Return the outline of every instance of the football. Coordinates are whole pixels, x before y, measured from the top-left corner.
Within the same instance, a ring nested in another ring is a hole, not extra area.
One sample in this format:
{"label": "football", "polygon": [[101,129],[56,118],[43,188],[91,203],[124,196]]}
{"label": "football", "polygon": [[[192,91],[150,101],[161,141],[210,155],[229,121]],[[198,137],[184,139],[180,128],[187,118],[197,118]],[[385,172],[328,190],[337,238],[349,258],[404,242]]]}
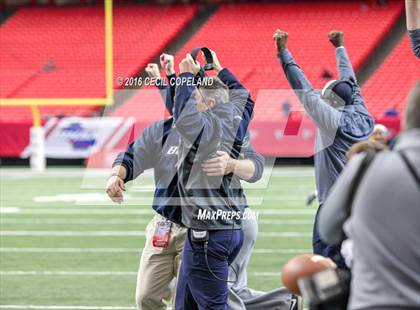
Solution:
{"label": "football", "polygon": [[336,268],[336,264],[330,259],[319,255],[308,254],[304,254],[295,257],[288,261],[284,267],[282,271],[282,280],[285,287],[294,294],[301,295],[298,285],[298,280],[301,278],[307,277],[324,270],[328,268]]}

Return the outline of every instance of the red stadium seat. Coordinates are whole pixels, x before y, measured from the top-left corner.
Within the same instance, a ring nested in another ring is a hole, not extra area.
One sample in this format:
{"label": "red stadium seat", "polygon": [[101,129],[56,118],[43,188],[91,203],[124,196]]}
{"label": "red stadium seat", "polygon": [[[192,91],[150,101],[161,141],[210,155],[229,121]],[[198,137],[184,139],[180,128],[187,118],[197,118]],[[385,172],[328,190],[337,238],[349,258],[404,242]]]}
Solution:
{"label": "red stadium seat", "polygon": [[390,108],[394,108],[401,113],[405,110],[407,94],[416,80],[420,80],[420,63],[411,50],[410,42],[407,34],[404,37],[364,86],[362,90],[366,100],[369,109],[375,116],[382,117],[385,111]]}
{"label": "red stadium seat", "polygon": [[[206,46],[217,51],[223,65],[230,68],[237,76],[252,92],[257,101],[255,115],[255,120],[267,121],[281,118],[281,103],[286,99],[277,93],[270,96],[266,92],[271,89],[290,89],[276,57],[272,35],[276,28],[281,28],[289,32],[289,46],[295,58],[316,88],[321,88],[326,81],[321,76],[324,70],[328,70],[336,78],[336,67],[334,51],[327,39],[327,33],[334,28],[346,32],[346,45],[355,68],[359,68],[366,58],[374,49],[389,30],[403,11],[403,1],[394,1],[383,7],[375,6],[369,6],[360,1],[344,2],[320,2],[314,3],[309,1],[290,4],[247,4],[223,5],[177,54],[177,62],[196,46]],[[296,100],[291,99],[292,109],[298,109]],[[264,89],[264,94],[256,95]]]}
{"label": "red stadium seat", "polygon": [[[97,98],[105,96],[104,8],[100,6],[95,7],[76,7],[22,8],[0,27],[0,60],[1,64],[0,79],[0,98]],[[114,77],[128,77],[136,75],[146,64],[160,53],[176,36],[191,19],[197,10],[197,6],[184,6],[180,5],[160,6],[136,5],[138,6],[118,6],[114,8],[113,32],[114,40]],[[86,106],[71,107],[64,106],[60,107],[41,107],[42,115],[55,114],[88,116],[96,111],[98,107]],[[30,120],[30,108],[2,107],[1,119]]]}

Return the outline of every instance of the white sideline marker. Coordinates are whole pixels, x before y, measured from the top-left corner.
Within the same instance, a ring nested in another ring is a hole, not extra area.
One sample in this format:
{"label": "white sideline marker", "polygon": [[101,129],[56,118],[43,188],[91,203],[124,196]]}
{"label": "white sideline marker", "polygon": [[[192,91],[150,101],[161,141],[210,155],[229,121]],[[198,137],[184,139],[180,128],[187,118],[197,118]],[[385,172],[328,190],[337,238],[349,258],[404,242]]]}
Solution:
{"label": "white sideline marker", "polygon": [[0,207],[0,214],[6,214],[15,213],[19,213],[21,211],[20,208],[12,207]]}

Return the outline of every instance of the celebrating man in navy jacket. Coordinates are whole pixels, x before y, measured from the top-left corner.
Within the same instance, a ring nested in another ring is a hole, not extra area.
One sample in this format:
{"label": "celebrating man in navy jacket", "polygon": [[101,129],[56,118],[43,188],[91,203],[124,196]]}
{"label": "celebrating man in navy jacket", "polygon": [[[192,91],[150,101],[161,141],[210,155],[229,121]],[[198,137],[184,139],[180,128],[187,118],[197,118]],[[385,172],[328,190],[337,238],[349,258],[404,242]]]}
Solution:
{"label": "celebrating man in navy jacket", "polygon": [[[175,127],[173,117],[150,124],[143,132],[126,150],[118,155],[113,164],[112,174],[107,183],[107,193],[114,202],[121,202],[123,198],[124,183],[136,178],[148,168],[154,168],[155,190],[153,206],[156,213],[146,229],[146,242],[141,257],[136,290],[136,302],[139,309],[148,310],[167,309],[164,300],[171,296],[170,283],[177,276],[178,266],[185,237],[186,229],[180,225],[181,221],[177,168],[179,140],[180,136]],[[254,182],[261,178],[264,166],[264,158],[259,154],[255,152],[247,137],[239,160],[229,157],[226,152],[217,152],[216,156],[209,160],[203,162],[202,170],[209,176],[233,175],[232,182],[237,189],[241,186],[239,178],[250,182]],[[161,63],[164,68],[168,78],[168,86],[163,83],[158,83],[167,109],[171,115],[173,110],[174,83],[170,83],[176,78],[174,68],[167,68],[166,60],[174,58],[164,53],[161,57]],[[259,293],[267,298],[261,298],[260,304],[267,305],[280,305],[289,310],[290,294],[284,290],[277,290],[267,294]],[[149,64],[146,69],[149,75],[156,78],[160,77],[158,68],[156,64]],[[167,239],[156,240],[158,229],[167,229]],[[239,274],[242,281],[246,270],[246,265],[242,265],[243,259],[241,257]],[[246,283],[234,283],[242,288]],[[246,225],[252,225],[253,221],[249,220]],[[247,244],[246,250],[253,246]],[[239,109],[240,101],[236,100]],[[246,240],[250,243],[256,240]],[[246,253],[247,258],[251,253]]]}
{"label": "celebrating man in navy jacket", "polygon": [[[231,175],[220,177],[209,177],[201,168],[201,162],[215,155],[219,151],[225,151],[235,158],[239,155],[245,134],[253,112],[253,103],[248,92],[227,69],[222,68],[215,53],[213,51],[214,70],[218,73],[218,77],[206,78],[196,88],[194,76],[200,71],[200,66],[189,54],[180,62],[180,85],[176,87],[174,113],[175,125],[181,136],[179,152],[179,189],[181,198],[182,222],[188,229],[183,252],[176,297],[176,309],[227,309],[227,295],[228,268],[240,250],[243,238],[241,227],[242,214],[246,203],[241,188],[233,185]],[[240,106],[229,102],[234,98],[244,98],[243,111],[239,115],[234,108]],[[237,92],[237,96],[229,95],[229,88]]]}
{"label": "celebrating man in navy jacket", "polygon": [[[354,143],[368,139],[373,130],[374,122],[365,105],[356,77],[344,46],[344,33],[336,31],[330,32],[328,36],[330,41],[336,49],[336,56],[339,75],[339,79],[328,82],[321,93],[315,90],[293,58],[286,46],[288,33],[277,29],[274,34],[275,45],[278,53],[278,57],[289,83],[299,98],[306,111],[318,128],[315,150],[315,172],[320,208],[325,200],[330,189],[341,172],[346,161],[346,152]],[[344,263],[339,252],[340,248],[327,245],[319,237],[316,218],[315,220],[313,238],[313,247],[314,253],[330,257],[341,267],[345,267]]]}

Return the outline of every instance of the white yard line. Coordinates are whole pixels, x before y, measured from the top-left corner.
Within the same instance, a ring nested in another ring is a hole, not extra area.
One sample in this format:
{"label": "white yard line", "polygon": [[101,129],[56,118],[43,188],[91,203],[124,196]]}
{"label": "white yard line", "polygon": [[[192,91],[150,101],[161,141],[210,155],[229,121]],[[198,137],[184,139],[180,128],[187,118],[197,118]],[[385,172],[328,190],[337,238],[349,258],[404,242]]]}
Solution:
{"label": "white yard line", "polygon": [[[0,253],[64,253],[135,253],[140,254],[143,249],[129,248],[34,248],[6,248],[2,247],[4,248],[0,248]],[[254,249],[253,252],[255,254],[297,254],[310,253],[313,251],[310,249],[291,249],[287,248],[285,249]]]}
{"label": "white yard line", "polygon": [[260,224],[271,225],[313,225],[314,221],[315,220],[258,220],[259,225]]}
{"label": "white yard line", "polygon": [[[149,219],[74,219],[52,218],[21,219],[11,218],[0,218],[0,224],[21,224],[44,225],[67,224],[89,225],[96,224],[114,225],[129,224],[146,224],[150,222],[151,218]],[[273,225],[312,225],[314,220],[258,220],[258,224]]]}
{"label": "white yard line", "polygon": [[133,276],[137,275],[137,272],[131,271],[0,271],[0,276]]}
{"label": "white yard line", "polygon": [[281,274],[281,272],[251,272],[253,273],[248,273],[248,276],[255,277],[279,277]]}
{"label": "white yard line", "polygon": [[97,208],[98,209],[86,208],[62,208],[58,207],[54,208],[39,208],[35,207],[31,208],[19,208],[19,211],[14,215],[19,214],[23,215],[26,214],[51,214],[55,215],[66,214],[90,214],[101,215],[99,214],[108,215],[129,215],[136,214],[140,215],[145,214],[153,214],[154,210],[151,207],[147,209],[123,209],[123,206],[121,206],[121,209]]}
{"label": "white yard line", "polygon": [[[12,214],[58,214],[93,214],[97,215],[102,214],[106,215],[111,214],[126,215],[139,214],[137,215],[148,214],[154,214],[154,211],[151,207],[143,209],[135,208],[137,209],[124,209],[124,205],[121,205],[120,209],[112,208],[114,209],[106,208],[58,208],[60,207],[52,208],[43,208],[39,207],[28,208],[30,207],[23,208],[19,208]],[[253,208],[252,211],[258,211],[259,214],[266,215],[315,215],[316,210],[311,208],[305,209],[301,208],[291,209],[261,209]]]}
{"label": "white yard line", "polygon": [[305,237],[310,237],[312,236],[312,232],[260,232],[259,231],[258,236],[263,237]]}
{"label": "white yard line", "polygon": [[37,248],[0,248],[0,252],[7,253],[136,253],[140,254],[142,251],[142,249],[130,248]]}
{"label": "white yard line", "polygon": [[27,231],[23,230],[0,230],[0,236],[4,237],[11,236],[28,236],[51,237],[71,237],[75,236],[92,237],[107,237],[111,236],[124,237],[136,237],[145,235],[144,231],[63,231],[43,231],[31,230]]}
{"label": "white yard line", "polygon": [[[18,237],[22,236],[29,237],[71,237],[75,236],[92,237],[137,237],[146,235],[144,231],[63,231],[55,231],[23,230],[2,230],[0,233],[0,237],[9,237],[7,236]],[[284,237],[288,238],[309,237],[313,235],[308,232],[259,232],[259,237]]]}
{"label": "white yard line", "polygon": [[11,214],[18,213],[20,212],[20,208],[12,207],[0,207],[0,214]]}
{"label": "white yard line", "polygon": [[[37,173],[28,168],[0,168],[0,177],[17,178],[34,178],[67,177],[71,178],[80,177],[97,178],[101,177],[105,178],[109,175],[110,169],[77,168],[73,167],[69,168],[48,168],[44,173]],[[274,167],[271,172],[271,176],[278,177],[287,177],[291,178],[298,177],[314,177],[314,171],[313,167],[297,167],[290,166],[286,167]],[[151,169],[145,171],[143,175],[150,176],[154,175]],[[272,168],[266,165],[265,170]]]}
{"label": "white yard line", "polygon": [[254,248],[253,253],[258,254],[301,254],[312,253],[313,250],[311,249],[255,249]]}
{"label": "white yard line", "polygon": [[68,306],[62,305],[64,306],[56,305],[27,305],[23,304],[21,305],[0,305],[0,309],[28,309],[51,310],[136,310],[137,308],[133,306],[84,306],[80,305]]}
{"label": "white yard line", "polygon": [[[130,271],[47,271],[0,271],[0,276],[136,276],[138,272]],[[278,276],[282,273],[278,272],[253,272],[248,274],[248,276],[259,277],[274,276]]]}
{"label": "white yard line", "polygon": [[0,218],[0,224],[20,224],[43,225],[70,224],[87,225],[97,224],[104,225],[139,224],[146,224],[150,222],[151,218],[149,219],[78,219],[80,218],[74,219],[52,218],[21,219],[11,218]]}

